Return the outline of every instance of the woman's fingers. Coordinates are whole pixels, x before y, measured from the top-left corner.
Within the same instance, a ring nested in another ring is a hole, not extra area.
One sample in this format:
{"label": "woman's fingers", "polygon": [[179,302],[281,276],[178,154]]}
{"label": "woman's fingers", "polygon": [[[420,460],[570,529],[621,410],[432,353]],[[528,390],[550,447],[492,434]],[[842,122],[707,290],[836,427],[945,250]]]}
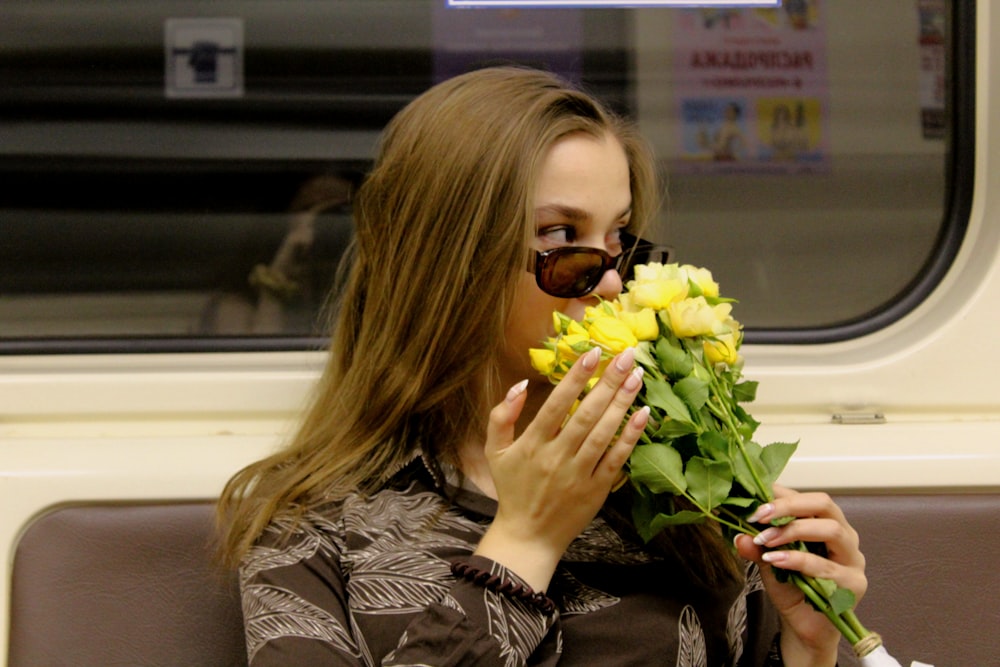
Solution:
{"label": "woman's fingers", "polygon": [[618,480],[623,473],[623,468],[632,451],[642,434],[648,422],[650,411],[649,407],[644,406],[630,417],[623,428],[621,435],[612,447],[606,450],[598,462],[613,480]]}
{"label": "woman's fingers", "polygon": [[494,453],[500,451],[513,443],[515,436],[515,424],[524,406],[528,381],[526,378],[509,389],[503,402],[495,406],[491,411],[488,422],[486,443],[487,453]]}
{"label": "woman's fingers", "polygon": [[842,511],[828,494],[819,492],[807,493],[798,493],[775,484],[775,501],[759,507],[750,520],[766,525],[778,517],[795,517],[794,521],[779,527],[773,526],[765,527],[755,540],[758,545],[776,547],[796,541],[825,543],[830,559],[852,566],[864,567],[864,558],[859,549],[859,534],[848,522]]}
{"label": "woman's fingers", "polygon": [[551,439],[560,431],[567,415],[598,367],[601,356],[601,349],[596,347],[579,357],[567,374],[552,390],[545,403],[545,408],[541,410],[529,426],[526,433],[530,432],[543,440]]}
{"label": "woman's fingers", "polygon": [[581,402],[572,416],[565,424],[560,435],[566,446],[574,447],[588,459],[600,456],[612,443],[630,406],[642,385],[642,368],[634,368],[634,350],[629,348],[618,355],[608,364],[599,381]]}
{"label": "woman's fingers", "polygon": [[[831,579],[840,586],[852,590],[859,601],[867,588],[867,579],[864,574],[865,558],[860,550],[858,533],[847,521],[842,511],[827,493],[799,493],[775,484],[775,498],[773,502],[760,506],[749,519],[762,525],[762,531],[753,538],[742,537],[737,540],[737,550],[745,557],[787,570],[797,571],[809,576]],[[782,548],[794,542],[816,543],[822,544],[826,552],[825,556],[816,553]],[[794,517],[794,521],[778,526],[767,525],[772,521],[783,517]]]}

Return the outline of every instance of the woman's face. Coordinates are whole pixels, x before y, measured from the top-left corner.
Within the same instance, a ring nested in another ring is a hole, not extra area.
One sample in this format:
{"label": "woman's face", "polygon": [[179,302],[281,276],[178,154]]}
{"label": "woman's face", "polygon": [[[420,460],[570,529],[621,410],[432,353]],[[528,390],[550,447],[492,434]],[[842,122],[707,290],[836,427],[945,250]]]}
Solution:
{"label": "woman's face", "polygon": [[[583,133],[574,133],[557,140],[544,158],[535,192],[535,218],[536,234],[532,249],[541,251],[569,245],[596,247],[616,256],[622,252],[619,234],[629,221],[631,210],[630,169],[626,155],[618,140],[609,134],[598,137]],[[604,274],[598,286],[585,297],[570,299],[549,296],[537,286],[534,274],[527,271],[522,272],[512,313],[506,329],[505,354],[501,370],[507,387],[525,378],[540,379],[529,363],[528,348],[539,347],[546,337],[553,334],[552,311],[558,310],[575,319],[582,317],[585,306],[598,303],[598,297],[610,300],[618,296],[622,288],[621,276],[613,268]]]}

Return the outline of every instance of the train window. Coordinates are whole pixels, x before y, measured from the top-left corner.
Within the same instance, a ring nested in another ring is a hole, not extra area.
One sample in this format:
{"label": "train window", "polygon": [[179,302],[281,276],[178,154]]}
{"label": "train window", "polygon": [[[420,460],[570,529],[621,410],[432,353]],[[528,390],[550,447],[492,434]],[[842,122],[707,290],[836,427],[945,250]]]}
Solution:
{"label": "train window", "polygon": [[351,233],[351,194],[365,176],[380,130],[397,109],[436,81],[482,64],[517,62],[559,71],[637,120],[663,163],[669,194],[652,235],[676,248],[681,261],[709,266],[738,305],[750,341],[806,342],[854,335],[898,316],[925,294],[950,260],[963,227],[969,159],[972,17],[954,0],[885,0],[875,8],[862,0],[786,0],[780,9],[453,9],[443,0],[110,1],[6,0],[0,9],[0,351],[299,349],[321,343],[323,306]]}

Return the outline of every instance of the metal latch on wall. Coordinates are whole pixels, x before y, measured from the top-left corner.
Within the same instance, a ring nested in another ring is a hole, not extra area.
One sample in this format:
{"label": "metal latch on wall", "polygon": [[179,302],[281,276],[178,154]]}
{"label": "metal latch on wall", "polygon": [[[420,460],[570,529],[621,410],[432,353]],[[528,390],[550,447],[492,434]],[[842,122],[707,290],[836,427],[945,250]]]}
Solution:
{"label": "metal latch on wall", "polygon": [[837,413],[833,414],[831,419],[832,423],[847,425],[859,425],[882,424],[887,422],[884,413],[878,412],[858,413]]}

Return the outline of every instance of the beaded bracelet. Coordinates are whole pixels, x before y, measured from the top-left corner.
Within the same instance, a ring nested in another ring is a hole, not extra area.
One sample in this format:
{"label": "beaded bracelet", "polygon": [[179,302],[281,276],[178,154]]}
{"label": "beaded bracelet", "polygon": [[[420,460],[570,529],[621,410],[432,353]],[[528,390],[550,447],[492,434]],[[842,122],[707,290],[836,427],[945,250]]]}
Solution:
{"label": "beaded bracelet", "polygon": [[494,592],[500,593],[511,598],[520,600],[529,604],[547,615],[554,613],[556,606],[553,600],[543,593],[534,591],[528,586],[508,580],[502,577],[472,566],[465,561],[454,561],[451,565],[451,570],[454,575],[476,584]]}

